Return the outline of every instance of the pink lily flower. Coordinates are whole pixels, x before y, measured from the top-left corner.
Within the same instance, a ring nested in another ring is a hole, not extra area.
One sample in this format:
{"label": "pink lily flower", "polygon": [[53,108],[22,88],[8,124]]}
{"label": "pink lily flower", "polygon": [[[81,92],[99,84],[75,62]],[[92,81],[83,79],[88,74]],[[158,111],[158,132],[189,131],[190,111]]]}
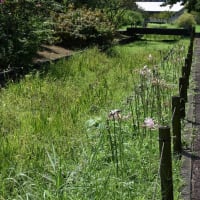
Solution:
{"label": "pink lily flower", "polygon": [[155,123],[153,119],[151,118],[146,118],[144,121],[144,127],[151,129],[155,128]]}

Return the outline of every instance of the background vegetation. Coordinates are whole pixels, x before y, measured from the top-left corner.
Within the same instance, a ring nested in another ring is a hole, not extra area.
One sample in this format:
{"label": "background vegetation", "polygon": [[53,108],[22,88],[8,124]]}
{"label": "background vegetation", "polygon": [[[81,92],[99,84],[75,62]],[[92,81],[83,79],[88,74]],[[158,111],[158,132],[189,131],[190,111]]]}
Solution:
{"label": "background vegetation", "polygon": [[0,51],[0,66],[1,70],[16,67],[27,67],[36,53],[42,43],[51,43],[62,42],[71,46],[84,46],[95,43],[100,44],[110,43],[113,40],[114,32],[121,22],[119,24],[116,19],[123,15],[125,8],[129,7],[129,9],[135,5],[133,3],[125,0],[109,1],[104,0],[98,1],[90,0],[92,1],[56,1],[52,0],[48,1],[42,0],[33,0],[29,1],[25,0],[16,1],[10,0],[0,2],[0,44],[1,42]]}
{"label": "background vegetation", "polygon": [[183,28],[190,29],[196,25],[196,23],[195,19],[193,15],[188,13],[185,13],[179,17],[176,22],[178,26],[179,27]]}
{"label": "background vegetation", "polygon": [[64,45],[68,47],[83,47],[88,46],[92,44],[98,44],[100,45],[107,44],[111,43],[114,37],[114,26],[108,19],[105,14],[98,9],[93,10],[84,7],[82,8],[76,8],[72,5],[71,4],[68,8],[66,13],[54,13],[53,17],[54,27],[56,37],[59,37]]}

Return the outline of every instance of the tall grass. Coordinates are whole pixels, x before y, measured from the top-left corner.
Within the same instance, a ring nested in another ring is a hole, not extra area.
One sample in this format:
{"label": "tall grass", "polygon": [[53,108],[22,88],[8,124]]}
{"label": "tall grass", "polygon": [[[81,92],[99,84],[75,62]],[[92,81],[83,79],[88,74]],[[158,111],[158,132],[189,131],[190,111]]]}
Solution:
{"label": "tall grass", "polygon": [[[183,64],[188,41],[182,41],[174,44],[170,44],[151,42],[140,42],[127,45],[114,47],[105,52],[99,52],[97,48],[90,49],[67,60],[63,60],[50,66],[47,74],[36,73],[28,75],[18,83],[9,83],[7,87],[2,89],[0,95],[1,132],[0,137],[1,144],[0,149],[0,199],[72,199],[76,200],[91,199],[128,199],[143,200],[152,199],[154,190],[159,183],[158,174],[159,159],[157,125],[170,124],[170,113],[171,109],[170,96],[178,91],[178,86],[177,82],[180,75],[180,68]],[[174,177],[177,200],[179,195],[178,189],[181,183],[178,170],[180,163],[174,162]],[[144,123],[146,118],[151,118],[155,124],[151,127]],[[160,199],[159,186],[156,195],[156,199]]]}

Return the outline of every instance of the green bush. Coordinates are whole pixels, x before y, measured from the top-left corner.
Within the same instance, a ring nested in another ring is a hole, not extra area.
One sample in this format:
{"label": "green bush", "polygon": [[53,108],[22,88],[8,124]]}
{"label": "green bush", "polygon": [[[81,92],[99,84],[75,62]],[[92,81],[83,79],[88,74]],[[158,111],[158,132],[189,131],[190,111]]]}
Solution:
{"label": "green bush", "polygon": [[33,0],[34,1],[11,1],[7,0],[0,4],[0,25],[1,23],[0,30],[0,70],[4,70],[10,67],[24,67],[31,62],[39,47],[41,43],[49,39],[52,39],[51,34],[52,34],[50,21],[47,21],[45,17],[47,15],[46,5],[37,3]]}
{"label": "green bush", "polygon": [[118,22],[120,26],[135,25],[142,25],[144,21],[144,19],[143,15],[139,12],[130,10],[126,10],[125,13],[121,14],[118,14],[116,17],[117,24]]}
{"label": "green bush", "polygon": [[198,12],[192,11],[191,13],[194,17],[197,25],[198,24],[199,26],[200,22],[200,13]]}
{"label": "green bush", "polygon": [[68,47],[71,46],[83,46],[93,44],[99,44],[101,45],[109,43],[113,40],[114,34],[114,27],[109,21],[105,14],[100,11],[101,10],[96,9],[94,10],[83,7],[84,8],[77,8],[75,9],[72,4],[65,13],[55,13],[53,17],[55,26],[55,30],[56,36],[61,38],[63,44],[67,45]]}
{"label": "green bush", "polygon": [[166,21],[170,19],[170,17],[174,14],[172,12],[166,11],[164,12],[156,13],[151,16],[151,17],[155,19],[166,20]]}
{"label": "green bush", "polygon": [[176,22],[176,23],[179,27],[188,29],[192,28],[192,26],[196,25],[196,23],[195,19],[193,15],[188,13],[185,13],[179,17]]}

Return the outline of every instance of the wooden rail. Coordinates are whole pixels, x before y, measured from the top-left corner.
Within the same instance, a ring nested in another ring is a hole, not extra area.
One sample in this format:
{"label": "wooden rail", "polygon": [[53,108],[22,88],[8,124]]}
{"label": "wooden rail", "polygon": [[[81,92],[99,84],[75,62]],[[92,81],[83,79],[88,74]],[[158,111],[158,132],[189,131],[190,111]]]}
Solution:
{"label": "wooden rail", "polygon": [[175,35],[186,36],[190,36],[192,31],[192,29],[182,29],[178,28],[174,29],[161,28],[127,28],[127,30],[123,31],[118,31],[119,33],[124,35],[131,36],[139,34],[151,34],[168,35]]}

